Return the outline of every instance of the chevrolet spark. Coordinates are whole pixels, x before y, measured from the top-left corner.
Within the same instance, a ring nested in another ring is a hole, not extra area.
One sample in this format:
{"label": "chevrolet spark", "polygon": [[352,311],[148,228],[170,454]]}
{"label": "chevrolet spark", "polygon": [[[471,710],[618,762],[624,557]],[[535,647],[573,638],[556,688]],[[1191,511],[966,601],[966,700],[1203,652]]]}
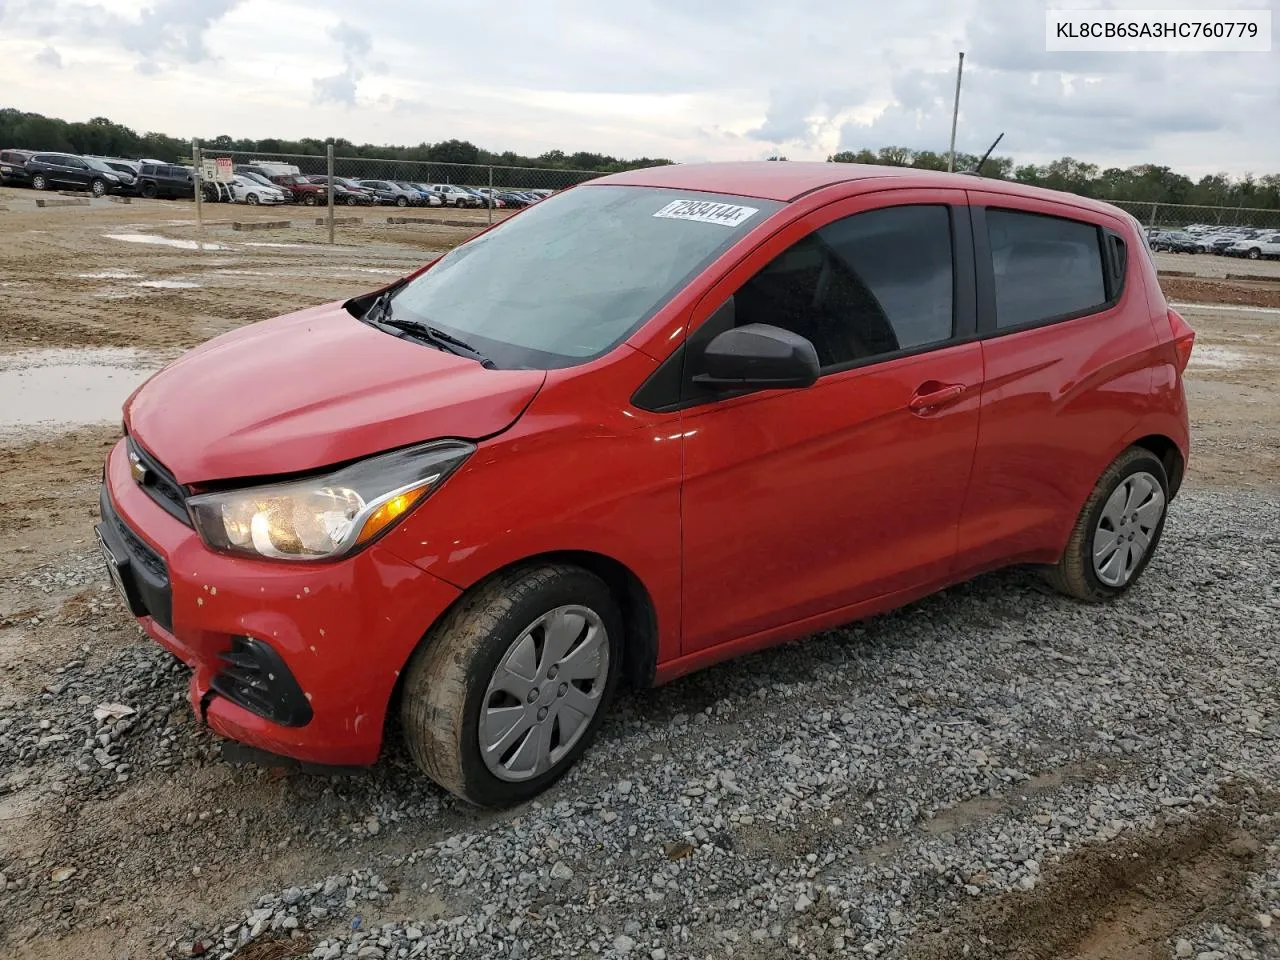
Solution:
{"label": "chevrolet spark", "polygon": [[126,401],[125,435],[107,457],[98,532],[110,574],[145,631],[191,667],[190,704],[209,729],[261,753],[338,766],[375,762],[394,710],[413,759],[439,784],[477,805],[506,805],[535,795],[567,770],[590,743],[620,682],[649,687],[715,662],[900,606],[981,572],[1013,564],[1039,564],[1055,587],[1083,601],[1104,601],[1130,588],[1150,561],[1187,464],[1189,434],[1182,379],[1195,334],[1164,299],[1138,223],[1119,209],[1087,199],[981,178],[872,166],[767,162],[668,166],[604,177],[533,206],[387,288],[231,331],[182,356]]}

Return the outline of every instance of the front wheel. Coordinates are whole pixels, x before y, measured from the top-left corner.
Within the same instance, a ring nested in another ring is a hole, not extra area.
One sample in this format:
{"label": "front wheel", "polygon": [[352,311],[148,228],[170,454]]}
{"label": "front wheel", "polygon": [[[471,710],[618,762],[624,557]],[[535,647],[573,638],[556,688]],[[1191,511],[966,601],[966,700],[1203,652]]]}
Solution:
{"label": "front wheel", "polygon": [[357,206],[359,202],[358,198],[354,195],[349,195],[346,199],[346,205],[351,206]]}
{"label": "front wheel", "polygon": [[316,206],[319,201],[315,193],[308,193],[303,195],[302,202],[304,206]]}
{"label": "front wheel", "polygon": [[1167,475],[1161,460],[1145,448],[1131,447],[1124,451],[1103,473],[1081,511],[1060,562],[1046,571],[1046,580],[1058,591],[1083,601],[1098,602],[1119,595],[1131,586],[1144,571],[1156,549],[1164,527],[1169,496]]}
{"label": "front wheel", "polygon": [[1247,253],[1247,257],[1252,260],[1258,260],[1261,256],[1261,252],[1259,248],[1250,248]]}
{"label": "front wheel", "polygon": [[32,185],[35,190],[43,191],[47,189],[49,184],[45,176],[41,174],[35,174],[32,178]]}
{"label": "front wheel", "polygon": [[591,742],[612,698],[621,667],[622,619],[607,584],[585,570],[561,563],[517,568],[492,578],[459,602],[427,636],[406,669],[400,714],[409,752],[420,768],[445,789],[472,803],[488,807],[508,806],[534,797],[566,772]]}
{"label": "front wheel", "polygon": [[259,205],[260,201],[259,196],[255,193],[249,193],[246,198],[246,203],[250,205]]}
{"label": "front wheel", "polygon": [[98,179],[92,181],[90,188],[92,195],[96,198],[100,198],[106,194],[107,190],[105,181]]}

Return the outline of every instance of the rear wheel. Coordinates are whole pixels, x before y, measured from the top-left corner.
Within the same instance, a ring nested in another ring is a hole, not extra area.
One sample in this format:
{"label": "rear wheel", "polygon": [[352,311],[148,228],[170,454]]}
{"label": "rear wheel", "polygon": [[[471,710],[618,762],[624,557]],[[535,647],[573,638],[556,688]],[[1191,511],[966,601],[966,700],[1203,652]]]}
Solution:
{"label": "rear wheel", "polygon": [[609,588],[590,572],[561,563],[513,569],[490,580],[462,599],[427,636],[406,669],[401,707],[402,724],[411,756],[432,779],[453,793],[480,806],[506,806],[531,798],[564,774],[584,751],[598,729],[614,692],[621,665],[622,620]]}
{"label": "rear wheel", "polygon": [[42,174],[34,174],[31,181],[34,189],[42,191],[48,189],[49,184],[46,177]]}
{"label": "rear wheel", "polygon": [[148,182],[141,185],[140,190],[140,194],[143,198],[150,199],[156,199],[158,192],[157,185],[153,182]]}
{"label": "rear wheel", "polygon": [[1084,601],[1097,602],[1120,594],[1133,584],[1146,568],[1158,545],[1167,514],[1168,482],[1162,461],[1145,448],[1131,447],[1123,452],[1103,473],[1081,511],[1060,562],[1045,572],[1046,579],[1058,591]]}

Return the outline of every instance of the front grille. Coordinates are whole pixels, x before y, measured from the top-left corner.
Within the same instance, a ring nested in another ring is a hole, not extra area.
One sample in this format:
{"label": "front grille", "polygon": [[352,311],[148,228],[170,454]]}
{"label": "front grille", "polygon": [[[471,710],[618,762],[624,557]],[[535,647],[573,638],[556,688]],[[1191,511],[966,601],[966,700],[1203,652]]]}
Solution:
{"label": "front grille", "polygon": [[224,665],[222,670],[214,676],[211,685],[214,691],[253,713],[283,726],[296,727],[309,723],[313,716],[310,703],[281,657],[269,644],[252,637],[233,637],[230,649],[220,655]]}
{"label": "front grille", "polygon": [[150,616],[166,630],[172,630],[172,593],[167,567],[163,557],[136,535],[115,510],[105,485],[100,490],[100,515],[103,522],[98,529],[105,540],[109,542],[113,554],[121,561],[118,571],[131,612],[136,616]]}
{"label": "front grille", "polygon": [[162,557],[135,534],[132,530],[115,511],[113,507],[109,507],[103,512],[103,518],[112,524],[120,539],[124,542],[130,561],[139,564],[152,576],[168,582],[167,567]]}
{"label": "front grille", "polygon": [[187,491],[176,479],[169,470],[132,438],[128,439],[128,449],[130,456],[137,459],[145,469],[144,479],[140,485],[148,495],[164,509],[190,527],[191,522],[186,505]]}

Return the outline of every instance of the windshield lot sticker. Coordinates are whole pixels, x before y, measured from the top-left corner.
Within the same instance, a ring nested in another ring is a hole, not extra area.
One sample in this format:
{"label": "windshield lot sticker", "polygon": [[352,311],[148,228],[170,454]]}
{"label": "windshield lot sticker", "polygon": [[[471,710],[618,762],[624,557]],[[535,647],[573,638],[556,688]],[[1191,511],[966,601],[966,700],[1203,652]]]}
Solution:
{"label": "windshield lot sticker", "polygon": [[718,224],[730,227],[736,227],[758,212],[758,208],[708,201],[678,200],[670,203],[652,215],[659,218],[676,219]]}

